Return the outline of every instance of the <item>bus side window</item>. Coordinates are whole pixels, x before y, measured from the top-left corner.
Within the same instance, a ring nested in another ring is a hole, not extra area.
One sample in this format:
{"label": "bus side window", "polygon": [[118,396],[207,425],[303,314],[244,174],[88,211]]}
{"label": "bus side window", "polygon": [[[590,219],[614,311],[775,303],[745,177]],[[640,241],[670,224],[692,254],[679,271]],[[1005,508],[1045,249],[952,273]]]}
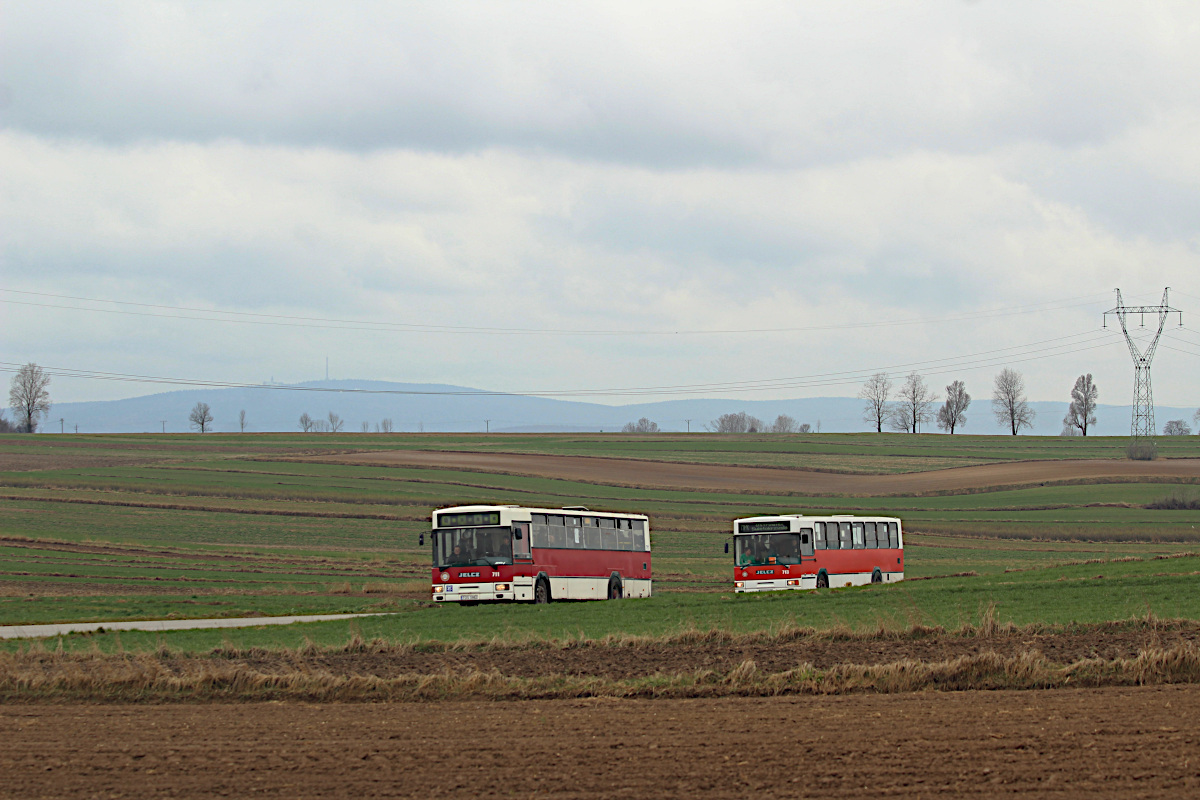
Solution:
{"label": "bus side window", "polygon": [[600,520],[596,518],[588,518],[584,520],[583,532],[584,536],[583,548],[595,550],[602,548]]}
{"label": "bus side window", "polygon": [[616,533],[616,549],[620,551],[630,551],[632,546],[631,520],[617,519],[618,527]]}
{"label": "bus side window", "polygon": [[856,549],[863,549],[865,545],[864,542],[864,534],[863,523],[859,522],[854,522],[852,525],[852,531],[853,547]]}
{"label": "bus side window", "polygon": [[825,523],[821,522],[814,522],[814,543],[815,549],[822,550],[827,549],[828,546],[826,538],[826,532]]}
{"label": "bus side window", "polygon": [[873,549],[878,546],[876,536],[876,526],[874,522],[864,522],[865,547],[868,549]]}
{"label": "bus side window", "polygon": [[530,543],[532,547],[548,547],[549,532],[546,515],[542,514],[532,514],[530,527],[531,531],[531,539]]}
{"label": "bus side window", "polygon": [[808,528],[800,528],[800,543],[802,556],[810,556],[814,555],[814,545],[813,530]]}
{"label": "bus side window", "polygon": [[840,545],[841,549],[852,549],[853,543],[851,532],[851,523],[847,522],[838,523],[840,530]]}
{"label": "bus side window", "polygon": [[900,545],[899,541],[898,524],[894,522],[888,523],[889,542],[889,546],[893,549],[899,548]]}
{"label": "bus side window", "polygon": [[548,533],[547,546],[551,548],[562,548],[566,546],[566,529],[564,526],[564,518],[560,515],[547,515]]}
{"label": "bus side window", "polygon": [[648,533],[646,532],[644,520],[633,520],[633,551],[637,552],[648,551],[650,550]]}
{"label": "bus side window", "polygon": [[618,539],[616,525],[621,520],[615,520],[607,518],[603,518],[599,519],[600,529],[601,548],[605,550],[618,550],[617,543]]}

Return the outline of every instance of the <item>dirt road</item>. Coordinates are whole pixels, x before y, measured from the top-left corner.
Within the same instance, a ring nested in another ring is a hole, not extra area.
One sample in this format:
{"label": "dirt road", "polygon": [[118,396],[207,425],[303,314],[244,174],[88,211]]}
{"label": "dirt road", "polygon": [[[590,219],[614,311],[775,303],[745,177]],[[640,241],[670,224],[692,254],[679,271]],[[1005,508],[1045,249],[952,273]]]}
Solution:
{"label": "dirt road", "polygon": [[654,488],[860,496],[962,491],[986,487],[1022,485],[1069,480],[1180,478],[1200,480],[1200,459],[1164,459],[1151,462],[1120,460],[1080,460],[1011,462],[891,475],[853,475],[757,467],[687,464],[645,460],[527,454],[407,451],[314,457],[313,460],[336,463],[431,467],[545,477],[604,484]]}
{"label": "dirt road", "polygon": [[1181,798],[1200,794],[1200,686],[1116,689],[889,695],[664,701],[600,700],[401,704],[8,705],[0,708],[0,797],[421,797],[543,796],[562,798],[741,797],[995,797],[1020,792],[1055,798]]}

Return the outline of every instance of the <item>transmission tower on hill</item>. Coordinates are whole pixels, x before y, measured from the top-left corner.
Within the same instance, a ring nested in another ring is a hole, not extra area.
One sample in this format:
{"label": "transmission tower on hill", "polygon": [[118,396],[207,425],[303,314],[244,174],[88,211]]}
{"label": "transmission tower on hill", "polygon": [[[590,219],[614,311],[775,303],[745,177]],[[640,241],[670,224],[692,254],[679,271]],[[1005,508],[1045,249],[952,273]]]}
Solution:
{"label": "transmission tower on hill", "polygon": [[[1125,306],[1123,302],[1120,289],[1116,289],[1117,302],[1116,307],[1104,313],[1104,326],[1110,313],[1115,315],[1119,321],[1134,363],[1134,394],[1130,453],[1144,453],[1152,457],[1154,447],[1155,425],[1150,369],[1156,348],[1169,313],[1179,313],[1182,327],[1182,313],[1168,305],[1169,286],[1164,291],[1160,304],[1156,306]],[[1145,351],[1141,352],[1129,332],[1126,319],[1130,315],[1138,315],[1140,327],[1145,327],[1145,316],[1150,315],[1158,316],[1157,330]]]}

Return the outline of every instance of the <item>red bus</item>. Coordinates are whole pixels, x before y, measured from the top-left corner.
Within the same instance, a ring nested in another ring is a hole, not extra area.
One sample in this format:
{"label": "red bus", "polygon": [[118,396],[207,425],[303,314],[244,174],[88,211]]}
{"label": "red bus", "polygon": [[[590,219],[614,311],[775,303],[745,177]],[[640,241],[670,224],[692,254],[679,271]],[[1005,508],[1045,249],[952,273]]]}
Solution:
{"label": "red bus", "polygon": [[836,515],[830,516],[808,516],[796,514],[741,518],[734,521],[734,592],[814,589],[899,581],[903,579],[903,539],[900,519],[890,517]]}
{"label": "red bus", "polygon": [[582,506],[557,509],[528,508],[510,505],[472,505],[435,510],[432,520],[432,599],[437,602],[517,601],[547,603],[556,600],[611,599],[651,596],[652,589],[649,524],[646,515],[590,511]]}

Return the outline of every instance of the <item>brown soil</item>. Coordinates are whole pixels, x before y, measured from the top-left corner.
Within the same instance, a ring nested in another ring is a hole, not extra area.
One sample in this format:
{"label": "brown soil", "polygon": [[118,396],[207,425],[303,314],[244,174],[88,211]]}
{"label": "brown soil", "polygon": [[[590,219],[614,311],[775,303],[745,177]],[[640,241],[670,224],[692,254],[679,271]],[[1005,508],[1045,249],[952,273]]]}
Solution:
{"label": "brown soil", "polygon": [[911,495],[958,492],[991,487],[1016,486],[1066,481],[1081,482],[1104,480],[1149,480],[1200,481],[1200,459],[1167,459],[1148,462],[1117,460],[1020,461],[891,475],[841,474],[778,468],[692,464],[626,459],[528,454],[407,451],[316,456],[312,460],[336,463],[426,467],[554,478],[601,484],[657,488],[814,495]]}
{"label": "brown soil", "polygon": [[10,705],[0,708],[0,797],[447,797],[542,796],[562,798],[715,797],[995,797],[1021,792],[1055,798],[1180,798],[1200,793],[1200,687],[1192,686],[1046,691],[680,700],[580,700],[406,704],[217,703],[201,705]]}
{"label": "brown soil", "polygon": [[1036,649],[1052,662],[1065,665],[1087,658],[1134,658],[1142,649],[1200,642],[1200,624],[1184,623],[1146,628],[1123,625],[1093,628],[1077,632],[1019,632],[987,636],[962,636],[951,634],[846,637],[838,639],[820,635],[802,635],[796,638],[772,638],[752,635],[700,641],[695,643],[638,641],[615,645],[598,642],[567,646],[539,643],[526,646],[488,646],[466,649],[429,649],[394,648],[379,652],[297,654],[263,653],[229,660],[267,674],[319,670],[334,674],[390,678],[406,674],[431,674],[441,672],[496,671],[505,676],[532,678],[559,675],[587,675],[622,680],[660,673],[691,672],[700,669],[726,672],[751,659],[761,672],[782,672],[806,663],[823,670],[838,664],[875,665],[910,660],[936,662],[988,651],[1011,657]]}

